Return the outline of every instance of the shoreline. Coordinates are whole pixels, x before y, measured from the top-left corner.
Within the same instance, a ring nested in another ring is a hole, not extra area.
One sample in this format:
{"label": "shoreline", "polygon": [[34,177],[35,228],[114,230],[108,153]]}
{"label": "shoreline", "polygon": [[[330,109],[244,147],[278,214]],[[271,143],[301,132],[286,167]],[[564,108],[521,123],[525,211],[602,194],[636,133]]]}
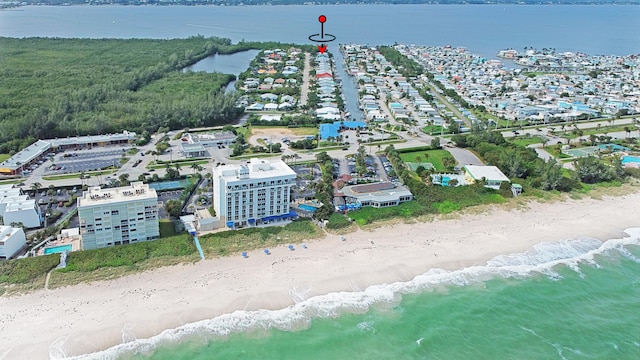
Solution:
{"label": "shoreline", "polygon": [[[6,340],[0,348],[0,357],[41,359],[80,355],[103,350],[129,340],[149,338],[165,330],[240,310],[281,309],[315,296],[344,291],[361,291],[372,285],[408,281],[432,269],[454,270],[485,263],[496,256],[525,252],[541,242],[557,242],[570,238],[595,238],[601,241],[623,237],[625,228],[640,227],[640,192],[621,196],[547,203],[527,203],[526,209],[511,209],[492,207],[479,214],[464,214],[452,219],[406,224],[383,225],[370,231],[360,230],[344,235],[346,241],[340,241],[340,235],[329,234],[320,239],[307,242],[307,250],[297,246],[293,252],[283,246],[272,249],[272,254],[267,256],[259,250],[251,251],[247,259],[237,256],[220,258],[162,268],[111,280],[35,292],[0,298],[0,337]],[[605,225],[600,219],[607,217]]]}

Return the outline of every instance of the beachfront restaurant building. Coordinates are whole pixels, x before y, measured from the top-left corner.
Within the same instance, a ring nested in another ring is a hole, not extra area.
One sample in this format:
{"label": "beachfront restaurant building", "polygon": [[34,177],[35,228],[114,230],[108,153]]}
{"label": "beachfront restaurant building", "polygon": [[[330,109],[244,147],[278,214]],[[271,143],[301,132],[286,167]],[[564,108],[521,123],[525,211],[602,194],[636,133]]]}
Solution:
{"label": "beachfront restaurant building", "polygon": [[259,225],[292,218],[297,216],[290,208],[290,196],[291,188],[296,182],[296,173],[285,163],[280,159],[269,161],[262,159],[252,158],[250,162],[237,165],[225,165],[213,168],[213,203],[217,218],[229,228]]}
{"label": "beachfront restaurant building", "polygon": [[159,239],[158,206],[156,190],[141,182],[133,182],[129,186],[105,189],[98,187],[91,187],[77,199],[83,250],[87,250]]}
{"label": "beachfront restaurant building", "polygon": [[485,187],[494,189],[498,190],[503,182],[510,183],[510,179],[495,166],[485,166],[467,165],[463,167],[467,183],[472,184],[478,181],[482,181]]}
{"label": "beachfront restaurant building", "polygon": [[353,204],[357,208],[361,206],[370,206],[378,208],[396,206],[403,202],[409,201],[413,199],[413,195],[408,189],[401,185],[397,185],[390,182],[380,182],[376,183],[348,186],[343,187],[336,195],[344,198],[345,208],[338,208],[337,210],[341,210],[350,209],[349,204]]}
{"label": "beachfront restaurant building", "polygon": [[4,226],[0,225],[0,259],[5,260],[10,259],[20,252],[26,245],[26,237],[24,232],[22,228],[15,228],[8,226]]}

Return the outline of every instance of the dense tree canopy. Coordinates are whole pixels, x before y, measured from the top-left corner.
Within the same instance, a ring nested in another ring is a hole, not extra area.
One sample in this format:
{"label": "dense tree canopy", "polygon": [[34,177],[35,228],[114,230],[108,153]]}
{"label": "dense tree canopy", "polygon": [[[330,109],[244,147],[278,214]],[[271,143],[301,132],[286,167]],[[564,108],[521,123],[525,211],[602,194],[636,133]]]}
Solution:
{"label": "dense tree canopy", "polygon": [[0,63],[0,152],[15,152],[39,138],[61,137],[116,132],[124,130],[155,132],[160,126],[174,129],[189,126],[205,126],[225,124],[235,119],[242,110],[236,108],[236,97],[220,90],[235,77],[227,74],[182,72],[185,67],[215,53],[229,53],[256,46],[252,43],[231,44],[229,39],[193,37],[186,39],[161,40],[147,39],[63,39],[30,38],[26,39],[0,38],[0,46],[3,50]]}

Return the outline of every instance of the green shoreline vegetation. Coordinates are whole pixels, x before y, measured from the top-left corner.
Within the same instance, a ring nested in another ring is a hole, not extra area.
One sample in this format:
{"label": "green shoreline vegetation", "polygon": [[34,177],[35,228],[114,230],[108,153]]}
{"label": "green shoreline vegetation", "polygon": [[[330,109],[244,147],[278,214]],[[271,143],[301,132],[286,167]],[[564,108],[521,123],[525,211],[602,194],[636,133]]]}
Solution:
{"label": "green shoreline vegetation", "polygon": [[[136,126],[149,133],[160,126],[182,129],[193,121],[206,121],[183,111],[192,105],[215,106],[221,103],[235,106],[230,97],[218,90],[227,83],[219,74],[201,74],[211,77],[212,90],[207,94],[204,86],[197,87],[206,104],[181,103],[187,95],[172,91],[182,88],[181,81],[200,81],[192,74],[183,72],[169,64],[185,64],[212,51],[225,52],[290,46],[276,43],[244,43],[232,45],[225,39],[207,39],[199,37],[181,40],[160,40],[0,39],[0,46],[7,45],[8,52],[22,61],[0,56],[0,82],[9,84],[12,91],[0,97],[0,126],[18,124],[34,112],[42,115],[43,127],[32,129],[7,128],[12,131],[43,131],[75,130],[101,132],[105,123],[95,122],[95,117],[121,119],[111,126]],[[592,156],[574,160],[575,171],[566,170],[556,161],[543,162],[532,149],[524,148],[529,141],[505,140],[499,132],[474,128],[471,133],[451,136],[457,146],[471,150],[487,163],[497,166],[514,182],[522,185],[525,194],[514,199],[507,183],[498,190],[485,188],[481,182],[462,187],[442,187],[431,184],[431,171],[419,165],[414,171],[408,168],[405,161],[434,162],[437,170],[450,169],[455,164],[444,150],[428,147],[397,150],[391,144],[383,150],[398,176],[414,195],[415,200],[397,206],[377,209],[369,207],[343,214],[335,213],[331,201],[333,190],[333,161],[322,148],[315,158],[323,171],[321,180],[314,185],[317,199],[324,205],[314,214],[318,220],[328,220],[326,230],[342,233],[391,221],[430,221],[435,217],[474,207],[479,209],[492,204],[521,205],[530,200],[558,200],[581,197],[585,194],[595,197],[635,190],[640,172],[636,169],[623,169],[619,157],[612,156],[601,159]],[[164,238],[154,241],[88,251],[73,252],[69,255],[67,269],[55,269],[60,256],[51,255],[0,262],[0,294],[27,291],[43,287],[47,272],[51,272],[49,287],[58,287],[91,281],[109,279],[162,266],[195,262],[199,258],[191,238],[185,234],[174,235],[170,223],[162,223]],[[300,219],[282,227],[253,228],[220,232],[199,236],[206,258],[230,255],[253,249],[320,238],[324,233],[309,219]],[[414,75],[421,72],[396,51],[383,48],[389,60]],[[230,120],[229,115],[219,111],[206,118],[208,125],[219,125]],[[72,105],[69,119],[52,122],[67,105]],[[11,151],[22,145],[22,140],[15,140],[8,146],[4,143],[0,153]],[[149,116],[127,122],[117,116],[136,114]],[[81,66],[75,67],[72,57],[62,50],[69,43],[71,52]],[[21,92],[35,103],[31,110],[19,96]],[[55,93],[73,96],[65,104]],[[146,66],[156,60],[170,59],[168,63]],[[97,68],[94,75],[87,73],[95,61]],[[26,77],[25,84],[13,84],[21,76]],[[36,86],[35,95],[26,93],[30,86]],[[184,51],[185,57],[172,56],[180,49]],[[49,66],[38,66],[45,58],[49,58]],[[155,60],[141,60],[143,52]],[[125,48],[138,56],[122,53]],[[28,49],[41,43],[36,52]],[[61,81],[59,88],[53,85],[57,79]],[[95,102],[93,107],[85,108],[90,101]],[[202,46],[198,53],[193,50],[196,46]],[[146,92],[150,97],[137,98]],[[3,67],[9,62],[15,67]],[[24,40],[29,46],[19,43]]]}
{"label": "green shoreline vegetation", "polygon": [[235,106],[238,94],[224,93],[224,88],[236,75],[218,73],[186,72],[181,70],[213,54],[229,54],[251,49],[286,48],[294,45],[274,42],[240,42],[233,45],[229,39],[197,36],[184,39],[161,40],[157,39],[118,39],[0,38],[0,46],[3,50],[0,60],[0,126],[0,154],[11,155],[39,139],[120,132],[124,130],[134,131],[142,135],[156,132],[160,128],[178,129],[224,125],[233,122],[243,111]]}

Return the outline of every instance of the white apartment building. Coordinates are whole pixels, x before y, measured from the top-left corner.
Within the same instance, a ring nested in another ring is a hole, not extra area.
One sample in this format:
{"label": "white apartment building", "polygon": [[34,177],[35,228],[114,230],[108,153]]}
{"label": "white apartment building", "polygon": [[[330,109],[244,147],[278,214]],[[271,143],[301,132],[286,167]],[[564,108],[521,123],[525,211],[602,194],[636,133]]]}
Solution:
{"label": "white apartment building", "polygon": [[25,200],[18,200],[7,203],[3,215],[3,220],[5,224],[22,223],[25,228],[36,228],[41,227],[44,220],[42,214],[40,207],[34,199],[27,199]]}
{"label": "white apartment building", "polygon": [[280,159],[271,161],[253,158],[248,164],[234,165],[225,165],[213,168],[214,209],[218,218],[230,228],[269,222],[296,216],[290,213],[290,191],[296,180],[296,173]]}
{"label": "white apartment building", "polygon": [[0,225],[0,259],[4,259],[6,260],[10,259],[18,253],[26,244],[26,237],[24,232],[22,228],[15,228],[8,226],[4,226]]}
{"label": "white apartment building", "polygon": [[159,238],[159,229],[156,191],[141,182],[133,182],[129,186],[105,189],[98,187],[89,188],[78,200],[78,211],[82,240],[82,249],[87,250],[151,240]]}
{"label": "white apartment building", "polygon": [[27,228],[36,228],[42,226],[43,219],[40,207],[33,199],[29,199],[28,195],[22,193],[21,189],[12,185],[0,185],[0,216],[3,218],[4,224],[21,223]]}

